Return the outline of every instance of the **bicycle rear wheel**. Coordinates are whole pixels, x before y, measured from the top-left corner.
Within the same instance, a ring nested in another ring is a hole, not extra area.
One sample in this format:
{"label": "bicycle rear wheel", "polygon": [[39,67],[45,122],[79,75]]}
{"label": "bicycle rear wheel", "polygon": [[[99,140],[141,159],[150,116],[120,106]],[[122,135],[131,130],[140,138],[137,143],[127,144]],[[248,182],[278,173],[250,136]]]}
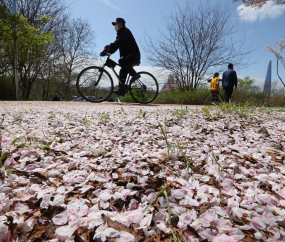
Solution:
{"label": "bicycle rear wheel", "polygon": [[145,104],[152,102],[157,97],[159,88],[158,89],[158,84],[156,78],[151,74],[147,72],[137,72],[139,73],[141,77],[133,83],[130,86],[129,90],[132,97],[135,101],[140,103]]}
{"label": "bicycle rear wheel", "polygon": [[108,99],[112,93],[113,89],[113,81],[111,75],[105,70],[104,70],[100,67],[95,66],[91,66],[81,71],[77,78],[76,86],[79,93],[86,101],[93,102],[100,102],[104,101]]}

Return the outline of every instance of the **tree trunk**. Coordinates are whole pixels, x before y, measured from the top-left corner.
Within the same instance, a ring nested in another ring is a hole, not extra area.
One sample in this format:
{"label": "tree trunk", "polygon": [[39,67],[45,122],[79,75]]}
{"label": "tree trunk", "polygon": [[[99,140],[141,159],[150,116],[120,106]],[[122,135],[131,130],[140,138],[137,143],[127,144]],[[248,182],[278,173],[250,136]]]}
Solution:
{"label": "tree trunk", "polygon": [[26,94],[26,100],[29,100],[29,97],[31,90],[33,82],[28,82]]}
{"label": "tree trunk", "polygon": [[66,100],[67,100],[67,99],[69,96],[69,88],[71,80],[71,71],[69,71],[68,74],[67,83],[66,84],[65,95],[64,96]]}
{"label": "tree trunk", "polygon": [[25,76],[21,78],[22,84],[22,96],[21,94],[22,99],[25,99],[27,91],[27,81]]}
{"label": "tree trunk", "polygon": [[46,101],[46,87],[47,86],[43,85],[43,90],[42,97],[43,101]]}

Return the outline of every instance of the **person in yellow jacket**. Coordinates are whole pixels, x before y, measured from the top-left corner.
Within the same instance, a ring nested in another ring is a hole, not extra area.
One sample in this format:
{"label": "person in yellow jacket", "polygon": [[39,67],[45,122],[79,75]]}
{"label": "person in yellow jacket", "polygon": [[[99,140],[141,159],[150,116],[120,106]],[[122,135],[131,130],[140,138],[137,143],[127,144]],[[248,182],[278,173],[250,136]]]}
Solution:
{"label": "person in yellow jacket", "polygon": [[215,73],[214,76],[214,77],[211,81],[210,85],[211,91],[211,103],[212,105],[216,105],[216,103],[214,102],[218,101],[219,97],[220,86],[219,86],[220,84],[219,73]]}

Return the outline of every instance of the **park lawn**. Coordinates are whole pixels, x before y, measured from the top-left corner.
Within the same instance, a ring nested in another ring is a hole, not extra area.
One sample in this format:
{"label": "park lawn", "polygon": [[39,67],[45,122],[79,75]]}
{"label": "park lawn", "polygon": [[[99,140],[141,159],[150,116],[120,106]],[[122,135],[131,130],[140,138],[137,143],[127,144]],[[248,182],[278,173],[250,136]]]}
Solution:
{"label": "park lawn", "polygon": [[1,144],[0,203],[0,241],[46,241],[189,241],[285,241],[285,155],[284,151],[285,114],[283,109],[256,108],[248,105],[240,106],[231,105],[197,108],[190,107],[127,104],[100,104],[57,102],[0,102],[0,140]]}

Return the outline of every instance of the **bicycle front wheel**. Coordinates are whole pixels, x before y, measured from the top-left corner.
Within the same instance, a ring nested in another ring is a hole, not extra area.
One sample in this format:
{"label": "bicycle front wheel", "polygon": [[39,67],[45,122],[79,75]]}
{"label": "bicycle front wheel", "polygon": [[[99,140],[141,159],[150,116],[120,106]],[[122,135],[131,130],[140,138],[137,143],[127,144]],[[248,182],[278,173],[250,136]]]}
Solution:
{"label": "bicycle front wheel", "polygon": [[86,101],[93,102],[100,102],[104,101],[108,99],[112,93],[113,89],[113,81],[111,75],[105,70],[104,70],[100,67],[95,66],[91,66],[81,71],[77,78],[76,86],[79,93]]}
{"label": "bicycle front wheel", "polygon": [[129,90],[132,97],[135,101],[140,103],[145,104],[152,102],[157,97],[159,89],[158,87],[158,83],[155,77],[151,74],[147,72],[140,72],[138,73],[141,77],[133,83],[130,85],[130,89]]}

